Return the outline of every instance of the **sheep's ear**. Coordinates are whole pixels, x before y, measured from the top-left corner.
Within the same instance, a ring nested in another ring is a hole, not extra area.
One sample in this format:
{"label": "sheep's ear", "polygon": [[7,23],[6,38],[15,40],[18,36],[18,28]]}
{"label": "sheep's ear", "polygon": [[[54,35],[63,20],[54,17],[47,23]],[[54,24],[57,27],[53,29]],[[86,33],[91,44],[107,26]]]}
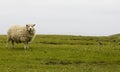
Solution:
{"label": "sheep's ear", "polygon": [[34,27],[36,24],[33,24]]}
{"label": "sheep's ear", "polygon": [[26,24],[26,28],[27,27],[30,25]]}

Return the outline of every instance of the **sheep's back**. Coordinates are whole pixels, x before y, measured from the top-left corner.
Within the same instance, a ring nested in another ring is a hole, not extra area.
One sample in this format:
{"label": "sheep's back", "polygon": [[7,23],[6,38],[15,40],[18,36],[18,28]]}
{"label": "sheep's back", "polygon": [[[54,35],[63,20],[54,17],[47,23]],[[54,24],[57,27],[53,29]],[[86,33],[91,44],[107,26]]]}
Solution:
{"label": "sheep's back", "polygon": [[17,42],[18,41],[20,41],[20,37],[24,37],[25,36],[25,32],[26,28],[24,26],[14,25],[15,26],[11,26],[8,31],[8,37],[11,37],[9,38]]}
{"label": "sheep's back", "polygon": [[23,26],[16,25],[11,27],[10,27],[8,31],[8,35],[13,35],[14,36],[23,34],[25,31],[25,27]]}

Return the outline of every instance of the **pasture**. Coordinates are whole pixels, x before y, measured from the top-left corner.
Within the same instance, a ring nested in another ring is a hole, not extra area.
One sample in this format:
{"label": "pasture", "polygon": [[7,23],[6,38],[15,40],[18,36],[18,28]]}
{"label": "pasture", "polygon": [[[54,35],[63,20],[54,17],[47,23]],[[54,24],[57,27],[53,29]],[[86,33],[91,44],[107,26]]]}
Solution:
{"label": "pasture", "polygon": [[13,50],[10,43],[9,46],[10,48],[5,48],[6,40],[6,35],[0,35],[0,72],[120,72],[120,40],[118,36],[103,36],[99,37],[85,36],[78,36],[60,35],[37,35],[35,39],[31,44],[30,42],[30,48],[26,50],[24,48],[23,44],[15,44],[15,48]]}

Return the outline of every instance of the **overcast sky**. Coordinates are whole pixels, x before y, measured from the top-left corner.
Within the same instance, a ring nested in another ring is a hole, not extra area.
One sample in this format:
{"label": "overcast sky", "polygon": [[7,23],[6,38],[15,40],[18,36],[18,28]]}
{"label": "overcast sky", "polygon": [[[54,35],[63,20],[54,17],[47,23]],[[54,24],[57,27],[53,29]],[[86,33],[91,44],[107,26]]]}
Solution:
{"label": "overcast sky", "polygon": [[34,23],[36,24],[36,28],[37,34],[60,34],[79,35],[99,35],[109,35],[113,34],[120,33],[120,0],[0,0],[0,34],[6,34],[7,29],[12,25],[15,24],[19,24],[24,25],[27,23]]}

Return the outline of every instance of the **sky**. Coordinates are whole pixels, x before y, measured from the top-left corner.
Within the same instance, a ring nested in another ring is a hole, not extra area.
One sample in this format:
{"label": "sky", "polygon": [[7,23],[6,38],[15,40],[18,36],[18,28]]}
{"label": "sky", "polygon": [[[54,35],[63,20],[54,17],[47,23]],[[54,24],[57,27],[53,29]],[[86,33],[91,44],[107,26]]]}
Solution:
{"label": "sky", "polygon": [[7,31],[10,26],[16,24],[24,25],[28,23],[34,23],[36,24],[35,29],[36,27],[36,33],[39,34],[55,34],[72,35],[76,35],[95,36],[103,36],[115,34],[120,33],[120,0],[0,0],[0,34],[7,34]]}

